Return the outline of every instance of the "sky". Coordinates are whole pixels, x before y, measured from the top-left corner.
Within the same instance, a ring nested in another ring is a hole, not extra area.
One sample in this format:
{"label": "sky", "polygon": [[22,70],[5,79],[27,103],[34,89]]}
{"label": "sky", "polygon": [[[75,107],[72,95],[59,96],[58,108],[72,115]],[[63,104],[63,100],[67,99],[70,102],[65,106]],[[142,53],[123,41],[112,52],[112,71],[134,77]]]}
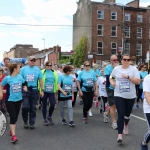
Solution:
{"label": "sky", "polygon": [[[0,58],[0,62],[3,58],[4,51],[9,51],[14,45],[19,44],[32,44],[34,48],[39,48],[39,50],[44,49],[44,40],[45,42],[45,48],[52,47],[58,45],[62,47],[62,51],[68,51],[72,50],[72,38],[73,32],[72,28],[73,22],[73,16],[76,12],[77,8],[76,0],[0,0]],[[1,24],[1,23],[12,24],[20,24],[43,25],[53,25],[51,26],[23,26],[7,25]],[[140,6],[146,7],[150,4],[150,0],[140,0]],[[116,0],[116,3],[121,4],[125,4],[131,1],[129,0]],[[104,0],[91,0],[96,1],[102,2]],[[70,26],[63,26],[68,25]]]}

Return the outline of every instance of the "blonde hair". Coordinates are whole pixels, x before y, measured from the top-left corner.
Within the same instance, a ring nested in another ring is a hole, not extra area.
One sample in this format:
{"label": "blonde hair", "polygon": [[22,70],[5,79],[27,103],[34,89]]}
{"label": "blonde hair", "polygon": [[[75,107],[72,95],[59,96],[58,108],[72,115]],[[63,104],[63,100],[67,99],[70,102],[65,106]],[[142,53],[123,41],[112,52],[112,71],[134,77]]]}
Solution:
{"label": "blonde hair", "polygon": [[85,67],[86,63],[90,63],[89,64],[91,63],[89,61],[85,61],[84,64]]}

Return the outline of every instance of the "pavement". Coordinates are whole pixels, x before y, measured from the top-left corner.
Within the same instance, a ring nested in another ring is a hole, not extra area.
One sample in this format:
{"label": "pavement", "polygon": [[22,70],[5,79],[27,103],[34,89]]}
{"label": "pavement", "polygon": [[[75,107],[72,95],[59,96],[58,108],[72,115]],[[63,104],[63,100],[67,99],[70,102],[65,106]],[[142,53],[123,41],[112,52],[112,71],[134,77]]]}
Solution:
{"label": "pavement", "polygon": [[[53,114],[54,125],[46,126],[43,125],[43,121],[42,114],[41,110],[37,110],[37,116],[34,130],[28,129],[24,129],[21,115],[21,111],[17,123],[16,134],[18,138],[18,143],[14,144],[11,143],[11,138],[9,135],[9,125],[5,134],[5,135],[0,138],[0,150],[49,150],[106,150],[140,150],[140,144],[143,138],[143,137],[147,130],[147,125],[144,119],[143,111],[142,106],[142,102],[140,102],[140,109],[133,108],[132,114],[134,115],[129,123],[129,135],[123,135],[123,143],[120,145],[116,142],[117,138],[117,130],[113,130],[111,126],[111,121],[108,123],[104,123],[102,114],[99,113],[98,109],[93,104],[92,112],[94,117],[88,117],[88,124],[82,124],[82,105],[79,105],[79,99],[78,99],[74,108],[74,117],[75,127],[69,127],[69,121],[66,107],[66,115],[67,125],[61,125],[61,119],[58,105]],[[8,119],[9,121],[9,116]]]}

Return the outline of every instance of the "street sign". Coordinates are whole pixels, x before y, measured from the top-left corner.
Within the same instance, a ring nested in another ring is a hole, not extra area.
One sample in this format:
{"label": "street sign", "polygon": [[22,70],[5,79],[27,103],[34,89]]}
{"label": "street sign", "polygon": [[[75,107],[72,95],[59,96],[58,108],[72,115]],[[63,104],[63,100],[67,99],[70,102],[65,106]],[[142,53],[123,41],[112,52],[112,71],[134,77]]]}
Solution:
{"label": "street sign", "polygon": [[88,59],[93,59],[93,55],[88,55]]}
{"label": "street sign", "polygon": [[122,51],[122,47],[118,47],[118,52],[121,53]]}

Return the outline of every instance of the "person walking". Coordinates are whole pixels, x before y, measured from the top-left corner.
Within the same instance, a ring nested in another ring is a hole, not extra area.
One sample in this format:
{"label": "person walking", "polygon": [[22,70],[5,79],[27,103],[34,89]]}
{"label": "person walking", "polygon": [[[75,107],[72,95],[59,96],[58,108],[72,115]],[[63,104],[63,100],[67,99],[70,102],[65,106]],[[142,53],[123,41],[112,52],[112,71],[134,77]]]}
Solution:
{"label": "person walking", "polygon": [[16,125],[18,118],[19,113],[22,102],[22,87],[24,91],[27,91],[27,84],[23,78],[19,73],[20,73],[20,66],[17,64],[11,64],[9,67],[10,75],[6,76],[2,81],[1,83],[3,87],[6,86],[6,104],[7,110],[9,114],[10,118],[10,136],[12,136],[12,143],[16,143],[18,140],[16,134]]}
{"label": "person walking", "polygon": [[60,112],[62,120],[62,124],[65,125],[67,124],[65,117],[65,101],[67,101],[68,111],[69,118],[70,122],[69,125],[70,127],[74,127],[75,125],[73,119],[73,114],[72,101],[72,97],[74,97],[73,83],[73,79],[71,75],[70,74],[72,70],[72,67],[67,65],[66,66],[65,65],[63,69],[64,75],[63,73],[60,77],[59,75],[58,83],[58,87],[60,95],[58,101],[59,99],[60,108]]}
{"label": "person walking", "polygon": [[[58,89],[58,76],[56,71],[52,69],[52,63],[49,61],[48,60],[45,64],[45,69],[42,70],[43,78],[42,78],[44,86],[44,97],[42,99],[42,112],[44,121],[44,125],[47,126],[50,124],[51,125],[55,124],[54,123],[52,118],[53,110],[54,112],[55,100],[55,94]],[[50,104],[48,116],[47,115],[47,100],[49,100]],[[40,87],[40,83],[38,88],[40,92],[40,95],[42,91],[42,87]]]}
{"label": "person walking", "polygon": [[87,114],[91,107],[92,107],[93,101],[93,96],[97,96],[98,94],[97,79],[95,75],[91,70],[90,72],[90,63],[89,61],[85,61],[84,64],[84,68],[85,68],[78,76],[77,81],[78,81],[77,83],[79,91],[79,95],[82,97],[83,101],[83,123],[85,124],[89,123],[87,121]]}
{"label": "person walking", "polygon": [[114,90],[114,94],[115,104],[117,109],[118,115],[117,123],[118,127],[118,135],[117,142],[120,143],[122,142],[122,133],[127,134],[128,134],[128,127],[129,121],[131,116],[130,115],[135,102],[136,94],[135,84],[140,84],[140,80],[139,73],[136,67],[135,66],[131,66],[129,62],[131,60],[129,55],[127,54],[123,54],[121,60],[121,65],[114,68],[109,78],[110,78],[110,82],[113,87],[115,88]]}
{"label": "person walking", "polygon": [[[42,79],[43,77],[41,70],[36,66],[35,65],[36,60],[34,56],[30,56],[28,60],[28,63],[29,65],[22,68],[20,73],[27,83],[28,90],[27,91],[23,91],[23,99],[22,112],[22,116],[24,123],[24,127],[25,129],[29,128],[29,126],[30,124],[30,129],[34,129],[35,128],[34,123],[35,125],[36,113],[36,105],[39,98],[38,87],[38,79],[41,89],[41,97],[45,96],[44,95],[44,88]],[[29,113],[29,125],[28,123],[28,112]]]}

